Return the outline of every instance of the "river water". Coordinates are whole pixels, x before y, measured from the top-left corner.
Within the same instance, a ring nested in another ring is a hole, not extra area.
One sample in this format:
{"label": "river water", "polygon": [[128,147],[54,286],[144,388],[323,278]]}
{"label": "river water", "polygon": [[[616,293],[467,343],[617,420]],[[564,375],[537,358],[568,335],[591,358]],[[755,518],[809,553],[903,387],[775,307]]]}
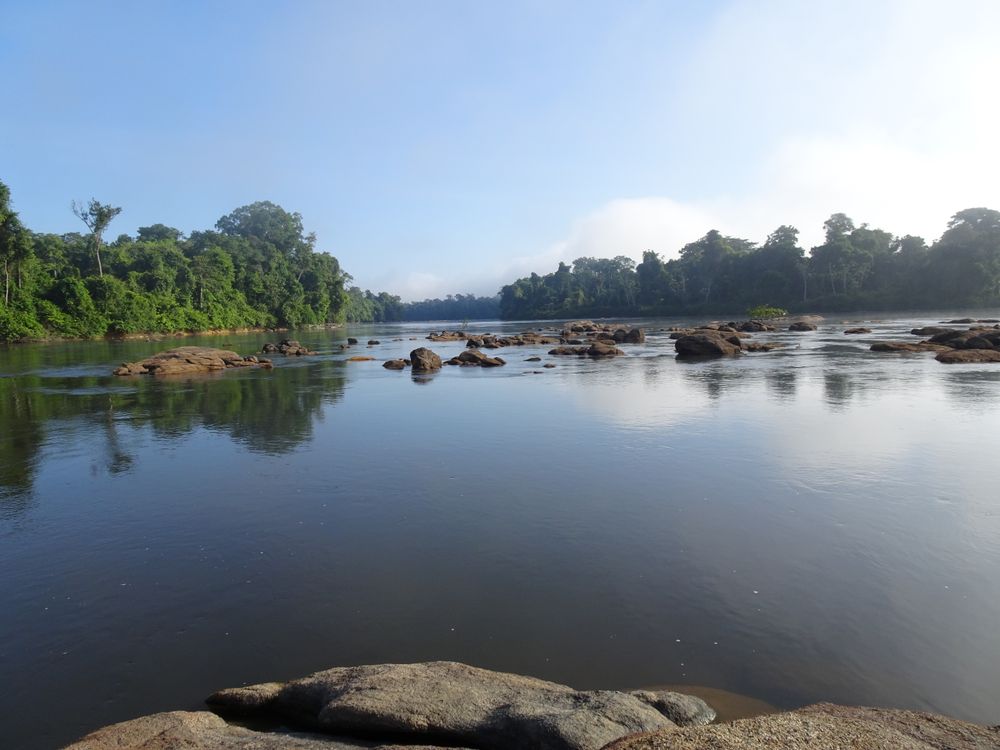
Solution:
{"label": "river water", "polygon": [[[873,339],[917,340],[908,329],[945,318],[927,314],[869,322],[873,335],[844,336],[844,317],[828,317],[815,333],[758,334],[790,342],[787,350],[695,364],[676,361],[664,327],[683,321],[643,321],[650,338],[609,361],[547,357],[545,346],[503,349],[503,369],[447,368],[424,381],[380,367],[383,359],[407,355],[431,329],[458,325],[400,324],[298,333],[319,356],[277,361],[273,371],[243,370],[181,380],[111,377],[112,366],[179,344],[214,345],[250,354],[275,335],[236,335],[155,342],[88,342],[0,348],[0,719],[5,748],[50,748],[104,724],[159,710],[193,707],[219,687],[294,677],[334,665],[448,659],[543,677],[585,688],[683,684],[725,689],[789,708],[820,700],[926,709],[986,723],[1000,723],[1000,365],[940,365],[930,355],[870,354]],[[516,332],[526,324],[472,323],[469,331]],[[445,357],[461,351],[461,342],[428,344]],[[350,334],[363,342],[345,355],[338,346]],[[534,354],[558,365],[552,370],[524,360]],[[345,362],[354,354],[372,354],[375,362]]]}

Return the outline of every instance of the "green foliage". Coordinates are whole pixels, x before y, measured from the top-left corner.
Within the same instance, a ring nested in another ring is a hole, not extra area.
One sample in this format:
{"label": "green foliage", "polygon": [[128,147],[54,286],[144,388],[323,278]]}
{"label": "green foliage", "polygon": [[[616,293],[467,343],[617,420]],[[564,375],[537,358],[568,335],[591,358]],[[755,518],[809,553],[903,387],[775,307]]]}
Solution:
{"label": "green foliage", "polygon": [[788,311],[782,308],[765,305],[758,305],[747,310],[747,315],[750,319],[757,320],[766,320],[766,319],[783,317],[787,315]]}
{"label": "green foliage", "polygon": [[399,320],[403,310],[398,296],[359,291],[353,297],[344,287],[349,278],[333,255],[315,250],[315,236],[304,233],[301,217],[267,201],[240,207],[217,222],[216,231],[195,232],[186,240],[180,230],[161,224],[139,228],[135,239],[124,233],[110,244],[103,244],[103,234],[121,209],[91,200],[87,205],[72,204],[74,212],[86,225],[90,234],[34,234],[23,228],[11,207],[9,190],[0,182],[0,335],[2,341],[49,335],[80,337],[252,327],[296,326],[337,322]]}
{"label": "green foliage", "polygon": [[798,245],[798,230],[785,224],[774,231],[761,246],[713,231],[681,249],[677,258],[665,261],[657,252],[647,251],[634,270],[613,260],[578,259],[571,267],[561,262],[556,271],[544,276],[533,274],[505,286],[501,291],[501,316],[506,319],[563,318],[605,316],[701,314],[730,314],[768,299],[781,308],[827,310],[1000,306],[1000,212],[976,207],[955,214],[942,238],[930,249],[921,238],[908,235],[896,239],[886,231],[856,224],[844,214],[834,214],[824,223],[825,241],[807,254]]}

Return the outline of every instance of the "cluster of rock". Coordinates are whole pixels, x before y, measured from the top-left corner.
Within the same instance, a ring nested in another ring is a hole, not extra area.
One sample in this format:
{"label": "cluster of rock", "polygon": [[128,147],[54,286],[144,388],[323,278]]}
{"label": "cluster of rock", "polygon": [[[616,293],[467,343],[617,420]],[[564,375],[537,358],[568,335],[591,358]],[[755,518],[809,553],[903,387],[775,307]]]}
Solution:
{"label": "cluster of rock", "polygon": [[590,345],[568,346],[560,346],[553,349],[548,352],[549,355],[558,356],[586,356],[596,358],[612,357],[625,355],[623,351],[612,344],[604,341],[596,341]]}
{"label": "cluster of rock", "polygon": [[[921,336],[931,336],[927,340],[915,343],[909,342],[877,342],[870,347],[871,351],[882,352],[937,352],[936,359],[944,364],[971,363],[1000,363],[1000,325],[989,326],[979,325],[968,329],[960,329],[931,326],[912,329],[911,334]],[[962,319],[963,323],[972,319]]]}
{"label": "cluster of rock", "polygon": [[284,339],[276,344],[272,343],[266,343],[262,349],[262,353],[271,354],[280,354],[288,356],[295,356],[316,355],[315,351],[310,350],[306,347],[301,345],[299,341],[290,339]]}
{"label": "cluster of rock", "polygon": [[560,341],[565,344],[576,345],[583,345],[585,339],[615,343],[641,344],[645,342],[645,333],[643,329],[622,324],[599,324],[592,321],[574,321],[565,325],[560,333]]}
{"label": "cluster of rock", "polygon": [[459,341],[466,341],[469,348],[482,349],[494,349],[512,346],[543,345],[558,343],[558,339],[533,331],[525,331],[521,333],[507,336],[499,336],[489,333],[469,333],[462,331],[449,331],[445,330],[438,333],[432,333],[427,336],[429,340],[438,342]]}
{"label": "cluster of rock", "polygon": [[123,363],[113,373],[120,376],[133,375],[151,375],[160,376],[197,374],[233,368],[249,367],[272,368],[270,359],[256,357],[252,355],[244,357],[232,351],[207,347],[185,346],[158,353],[140,361],[129,363]]}
{"label": "cluster of rock", "polygon": [[752,332],[776,331],[774,327],[760,321],[750,321],[706,324],[692,329],[671,329],[670,338],[675,340],[675,349],[679,358],[698,359],[737,356],[745,352],[764,352],[784,347],[783,343],[774,341],[762,342],[748,342]]}
{"label": "cluster of rock", "polygon": [[1000,741],[1000,730],[924,713],[818,705],[797,711],[739,720],[729,724],[711,724],[716,713],[700,698],[668,691],[577,691],[567,686],[528,677],[480,669],[455,662],[434,662],[415,664],[389,664],[330,669],[287,683],[272,682],[219,691],[207,699],[211,708],[239,722],[282,727],[274,731],[253,731],[207,711],[162,713],[106,727],[70,746],[68,750],[161,750],[184,747],[212,750],[270,750],[278,748],[345,750],[352,748],[450,748],[566,750],[831,750],[851,747],[878,750],[996,750]]}

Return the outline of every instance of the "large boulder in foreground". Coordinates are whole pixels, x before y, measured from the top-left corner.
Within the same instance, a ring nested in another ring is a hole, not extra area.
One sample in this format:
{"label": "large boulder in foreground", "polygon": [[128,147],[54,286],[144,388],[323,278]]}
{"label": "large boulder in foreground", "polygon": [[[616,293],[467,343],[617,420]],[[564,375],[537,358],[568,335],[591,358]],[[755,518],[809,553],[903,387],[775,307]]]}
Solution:
{"label": "large boulder in foreground", "polygon": [[241,367],[257,367],[268,368],[272,366],[270,360],[262,359],[252,356],[244,357],[232,351],[206,347],[184,346],[158,353],[138,362],[124,363],[114,371],[114,375],[152,375],[159,376],[196,374]]}
{"label": "large boulder in foreground", "polygon": [[578,691],[566,686],[529,677],[484,670],[451,661],[413,664],[390,664],[330,669],[283,685],[274,683],[220,691],[208,699],[210,706],[255,717],[296,718],[333,734],[362,733],[368,736],[393,736],[411,741],[429,740],[446,744],[467,744],[482,749],[533,748],[540,750],[597,750],[614,740],[634,732],[675,729],[675,725],[653,701],[616,691]]}
{"label": "large boulder in foreground", "polygon": [[1000,728],[990,728],[932,714],[898,710],[843,707],[830,704],[817,704],[797,711],[743,719],[726,724],[685,728],[624,738],[608,745],[604,750],[997,750],[1000,746]]}
{"label": "large boulder in foreground", "polygon": [[176,711],[156,714],[112,725],[93,732],[70,746],[66,750],[161,750],[202,749],[225,750],[357,750],[364,748],[371,750],[435,750],[430,746],[402,746],[395,744],[375,744],[324,735],[285,731],[261,732],[230,724],[210,711]]}
{"label": "large boulder in foreground", "polygon": [[439,355],[424,346],[411,351],[409,358],[411,363],[412,372],[430,372],[438,370],[442,367],[442,361]]}

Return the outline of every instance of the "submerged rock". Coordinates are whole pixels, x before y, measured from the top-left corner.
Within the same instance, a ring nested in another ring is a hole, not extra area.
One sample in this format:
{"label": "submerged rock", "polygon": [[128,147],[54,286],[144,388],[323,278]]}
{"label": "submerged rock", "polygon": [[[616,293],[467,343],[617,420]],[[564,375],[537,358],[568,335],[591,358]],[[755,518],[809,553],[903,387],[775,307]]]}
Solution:
{"label": "submerged rock", "polygon": [[817,325],[803,321],[799,321],[791,324],[788,328],[789,331],[800,332],[814,331],[817,330]]}
{"label": "submerged rock", "polygon": [[426,347],[421,347],[411,351],[409,358],[411,362],[413,372],[429,372],[439,370],[442,366],[442,360],[436,353]]}
{"label": "submerged rock", "polygon": [[851,328],[844,331],[844,335],[853,335],[868,334],[873,333],[871,329],[864,327],[857,327],[855,328]]}
{"label": "submerged rock", "polygon": [[363,733],[367,736],[389,735],[416,742],[426,738],[450,744],[466,744],[483,749],[534,748],[541,750],[598,750],[609,742],[634,732],[676,728],[675,723],[647,700],[618,691],[577,691],[567,686],[528,677],[476,668],[455,662],[432,662],[416,664],[391,664],[331,669],[281,685],[269,684],[220,691],[209,698],[209,705],[255,717],[297,717],[333,734]]}
{"label": "submerged rock", "polygon": [[928,713],[910,711],[817,704],[795,711],[738,720],[727,724],[681,728],[665,732],[659,731],[625,738],[609,744],[604,750],[992,750],[1000,749],[1000,729],[987,727]]}
{"label": "submerged rock", "polygon": [[150,375],[161,376],[195,374],[241,367],[260,367],[268,370],[272,365],[270,361],[252,356],[244,357],[232,351],[206,347],[184,346],[158,353],[141,361],[123,364],[113,371],[115,375]]}
{"label": "submerged rock", "polygon": [[388,360],[383,363],[383,367],[387,369],[402,370],[410,365],[410,361],[402,358]]}
{"label": "submerged rock", "polygon": [[949,350],[949,347],[940,344],[936,344],[928,342],[876,342],[870,346],[870,351],[877,352],[939,352]]}

